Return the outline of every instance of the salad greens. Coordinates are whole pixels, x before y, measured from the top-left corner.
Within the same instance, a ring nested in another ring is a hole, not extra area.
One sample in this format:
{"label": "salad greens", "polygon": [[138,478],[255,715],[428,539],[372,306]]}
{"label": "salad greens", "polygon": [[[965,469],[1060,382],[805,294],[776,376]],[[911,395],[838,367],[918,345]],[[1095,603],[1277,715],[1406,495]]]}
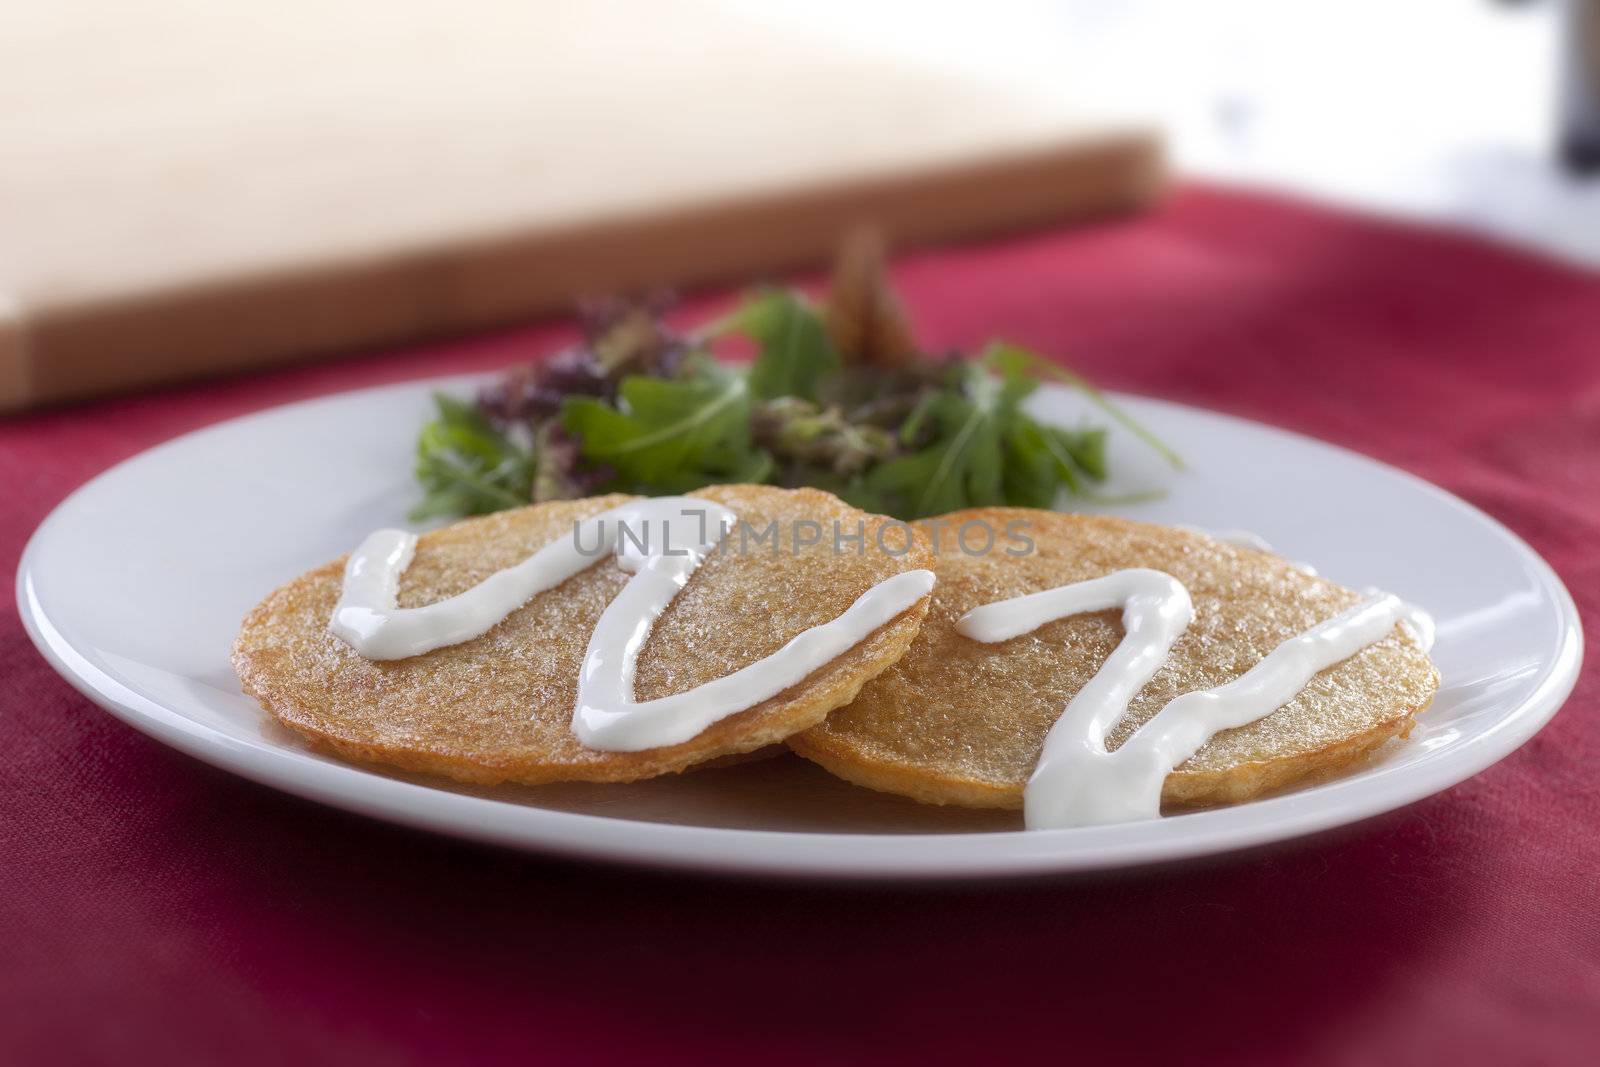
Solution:
{"label": "salad greens", "polygon": [[765,481],[774,469],[770,456],[752,446],[750,428],[750,385],[743,373],[706,361],[686,376],[668,380],[635,375],[622,380],[613,401],[590,397],[572,397],[563,407],[560,424],[580,441],[582,458],[609,468],[614,486],[658,494],[681,492],[709,484]]}
{"label": "salad greens", "polygon": [[413,520],[485,513],[523,505],[532,499],[535,467],[535,451],[517,444],[508,433],[500,431],[478,407],[439,392],[434,398],[438,415],[423,426],[416,445],[415,476],[425,495],[412,512]]}
{"label": "salad greens", "polygon": [[[1019,346],[996,341],[975,360],[919,353],[877,263],[857,260],[839,274],[859,292],[841,291],[837,280],[825,313],[789,290],[756,290],[731,314],[693,335],[678,334],[662,323],[660,303],[605,301],[582,309],[585,341],[541,364],[513,368],[472,402],[437,394],[437,415],[421,429],[414,472],[425,496],[412,514],[415,519],[484,513],[538,501],[617,490],[657,496],[720,483],[758,482],[823,488],[864,509],[910,520],[986,504],[1050,507],[1062,493],[1085,494],[1106,477],[1105,427],[1064,428],[1039,422],[1021,406],[1043,376],[1067,383],[1178,467],[1178,456],[1080,377]],[[721,363],[712,352],[725,339],[737,335],[755,346],[749,367]]]}

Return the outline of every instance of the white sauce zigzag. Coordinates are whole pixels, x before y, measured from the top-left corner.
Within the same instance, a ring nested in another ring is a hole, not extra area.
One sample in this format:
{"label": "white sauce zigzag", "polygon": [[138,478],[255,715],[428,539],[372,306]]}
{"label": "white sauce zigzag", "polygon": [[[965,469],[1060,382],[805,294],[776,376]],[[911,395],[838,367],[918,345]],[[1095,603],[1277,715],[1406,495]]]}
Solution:
{"label": "white sauce zigzag", "polygon": [[[926,596],[936,581],[930,570],[907,571],[874,585],[837,618],[802,632],[775,653],[732,674],[677,694],[642,703],[634,699],[636,662],[656,621],[736,520],[734,513],[708,500],[670,496],[628,503],[577,523],[572,537],[557,540],[460,594],[419,608],[397,608],[398,582],[415,554],[416,534],[384,529],[369,536],[347,561],[341,597],[330,622],[331,631],[362,655],[375,660],[402,659],[479,637],[532,598],[611,556],[632,576],[602,614],[587,645],[572,727],[583,744],[609,751],[637,751],[685,742],[716,722],[794,686]],[[1092,825],[1158,817],[1163,780],[1219,731],[1249,724],[1291,701],[1318,673],[1384,638],[1397,624],[1406,624],[1426,650],[1434,630],[1428,614],[1373,589],[1368,600],[1286,642],[1232,683],[1175,697],[1113,753],[1104,742],[1193,620],[1192,598],[1177,578],[1153,569],[1135,568],[974,608],[956,622],[959,634],[990,644],[1021,636],[1057,619],[1120,607],[1126,634],[1106,662],[1073,699],[1050,731],[1025,793],[1025,823],[1030,829]],[[697,534],[681,546],[671,543],[671,522],[694,517]],[[1231,530],[1226,540],[1264,551],[1264,540]]]}
{"label": "white sauce zigzag", "polygon": [[1025,789],[1024,816],[1028,829],[1094,825],[1159,817],[1162,787],[1166,777],[1218,732],[1252,723],[1292,700],[1315,675],[1383,639],[1399,623],[1408,623],[1424,648],[1431,646],[1433,626],[1427,614],[1383,592],[1285,642],[1239,678],[1215,688],[1182,694],[1168,703],[1114,752],[1106,751],[1105,738],[1126,713],[1133,697],[1151,680],[1194,618],[1188,589],[1165,572],[1139,568],[980,606],[960,617],[955,628],[965,637],[991,644],[1027,634],[1051,621],[1086,612],[1122,608],[1125,635],[1108,660],[1072,700],[1047,735],[1039,761]]}
{"label": "white sauce zigzag", "polygon": [[[686,497],[664,497],[628,503],[577,523],[571,537],[550,542],[521,563],[499,571],[458,595],[418,608],[397,608],[398,582],[415,554],[416,534],[385,529],[368,536],[347,561],[341,597],[330,621],[330,630],[364,657],[377,660],[403,659],[479,637],[534,597],[613,555],[631,577],[596,623],[581,669],[572,729],[586,746],[609,751],[637,751],[686,742],[720,719],[768,699],[797,684],[926,596],[935,584],[930,570],[905,571],[871,587],[837,618],[804,631],[765,659],[687,691],[639,704],[634,698],[635,667],[652,626],[736,520],[733,512],[710,501]],[[671,534],[693,518],[694,535],[675,545]]]}

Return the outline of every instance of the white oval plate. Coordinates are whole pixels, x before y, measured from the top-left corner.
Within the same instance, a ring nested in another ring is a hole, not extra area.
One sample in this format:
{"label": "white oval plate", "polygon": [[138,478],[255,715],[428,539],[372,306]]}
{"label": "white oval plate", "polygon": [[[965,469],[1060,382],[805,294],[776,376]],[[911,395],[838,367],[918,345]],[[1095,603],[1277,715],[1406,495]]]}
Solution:
{"label": "white oval plate", "polygon": [[[1163,482],[1161,499],[1113,509],[1141,519],[1256,531],[1289,556],[1351,586],[1379,585],[1427,608],[1436,615],[1442,688],[1410,738],[1344,779],[1256,803],[1135,824],[1023,833],[1016,815],[931,808],[852,787],[793,757],[623,786],[581,785],[476,789],[357,768],[309,750],[242,696],[229,663],[228,649],[243,614],[274,586],[351,548],[378,525],[401,525],[415,497],[409,474],[413,440],[434,388],[470,389],[473,379],[449,379],[372,389],[286,406],[204,429],[159,446],[102,474],[61,503],[33,535],[18,568],[20,614],[41,652],[76,688],[125,722],[200,759],[301,796],[412,826],[539,851],[668,867],[819,877],[980,877],[1095,869],[1190,857],[1295,837],[1397,808],[1455,784],[1512,752],[1550,719],[1574,685],[1583,651],[1575,605],[1553,572],[1524,542],[1472,506],[1418,479],[1345,450],[1257,424],[1177,405],[1128,397],[1123,402],[1185,455],[1190,470],[1175,475],[1118,430],[1111,457],[1123,490]],[[1038,414],[1070,422],[1083,414],[1077,395],[1050,386],[1035,397]]]}

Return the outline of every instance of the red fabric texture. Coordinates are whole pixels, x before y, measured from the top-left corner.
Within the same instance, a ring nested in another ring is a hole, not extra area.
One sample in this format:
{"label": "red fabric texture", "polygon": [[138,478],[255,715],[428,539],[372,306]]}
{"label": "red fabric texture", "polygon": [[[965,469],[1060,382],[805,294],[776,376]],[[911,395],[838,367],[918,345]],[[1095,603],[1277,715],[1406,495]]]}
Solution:
{"label": "red fabric texture", "polygon": [[[719,1055],[741,1062],[1010,1061],[1025,1053],[1073,1063],[1126,1054],[1182,1062],[1345,1064],[1443,1058],[1459,1063],[1600,1063],[1600,669],[1591,662],[1566,708],[1526,747],[1476,779],[1399,813],[1284,846],[1171,867],[1027,883],[934,888],[823,887],[679,877],[566,863],[454,842],[325,809],[231,777],[146,739],[77,696],[33,651],[8,597],[0,618],[0,1063],[684,1062]],[[1191,187],[1142,218],[908,255],[894,273],[928,340],[970,347],[997,333],[1061,356],[1106,385],[1222,409],[1340,442],[1415,472],[1482,506],[1532,543],[1567,581],[1591,629],[1600,612],[1600,277],[1468,239],[1237,192]],[[282,402],[376,382],[506,365],[571,339],[568,321],[30,415],[0,424],[0,553],[12,562],[45,513],[88,476],[173,434]],[[726,293],[691,300],[686,319],[726,305]]]}

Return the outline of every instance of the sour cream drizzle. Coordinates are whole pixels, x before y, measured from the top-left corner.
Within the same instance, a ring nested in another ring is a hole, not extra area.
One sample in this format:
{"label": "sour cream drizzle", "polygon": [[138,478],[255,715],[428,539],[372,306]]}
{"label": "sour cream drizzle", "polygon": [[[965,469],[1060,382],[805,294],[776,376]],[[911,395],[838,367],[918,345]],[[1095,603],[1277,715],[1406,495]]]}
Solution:
{"label": "sour cream drizzle", "polygon": [[1000,642],[1026,634],[1051,621],[1080,613],[1122,608],[1125,636],[1098,673],[1076,694],[1046,737],[1041,757],[1024,791],[1024,819],[1029,829],[1069,827],[1158,818],[1165,778],[1219,731],[1251,723],[1291,701],[1316,674],[1382,639],[1401,621],[1411,622],[1425,646],[1431,643],[1432,621],[1394,596],[1380,593],[1280,645],[1242,676],[1222,686],[1183,694],[1168,703],[1114,752],[1107,752],[1104,739],[1125,714],[1134,695],[1154,677],[1193,618],[1192,600],[1182,583],[1161,571],[1139,568],[980,606],[959,618],[956,631],[980,642]]}
{"label": "sour cream drizzle", "polygon": [[520,563],[497,572],[460,594],[416,609],[396,606],[400,578],[414,557],[417,536],[400,530],[379,530],[363,541],[347,562],[342,593],[329,625],[332,632],[363,656],[377,660],[403,659],[479,637],[530,600],[612,555],[631,577],[595,624],[581,669],[572,729],[586,746],[611,751],[635,751],[685,742],[722,718],[760,703],[797,684],[926,596],[935,584],[930,570],[905,571],[871,587],[837,618],[804,631],[765,659],[688,691],[642,703],[633,700],[636,662],[653,626],[736,519],[733,512],[710,501],[687,497],[665,497],[628,503],[577,523],[570,537],[557,538]]}

